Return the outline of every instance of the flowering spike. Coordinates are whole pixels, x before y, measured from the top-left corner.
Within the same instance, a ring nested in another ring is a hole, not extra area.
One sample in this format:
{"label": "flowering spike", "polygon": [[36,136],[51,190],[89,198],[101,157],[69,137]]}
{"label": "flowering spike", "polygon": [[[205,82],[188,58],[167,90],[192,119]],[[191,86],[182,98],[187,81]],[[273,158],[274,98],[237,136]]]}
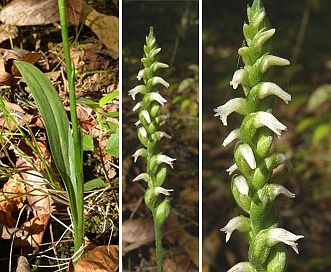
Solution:
{"label": "flowering spike", "polygon": [[146,206],[151,210],[154,219],[157,260],[157,272],[162,271],[162,265],[161,228],[170,213],[170,193],[173,189],[166,189],[162,187],[167,175],[167,168],[166,164],[173,168],[174,159],[164,155],[161,140],[163,137],[171,139],[171,136],[165,132],[160,131],[160,127],[166,118],[165,115],[160,115],[159,109],[168,101],[159,93],[162,86],[168,88],[170,84],[157,74],[159,69],[169,68],[167,64],[158,61],[156,57],[160,53],[161,49],[157,45],[153,32],[153,28],[151,26],[149,34],[146,38],[146,44],[143,49],[145,54],[141,60],[144,68],[138,72],[137,80],[143,79],[144,85],[139,85],[128,92],[134,101],[138,93],[142,94],[142,100],[133,107],[133,111],[139,110],[139,119],[135,124],[137,127],[137,134],[140,141],[144,147],[137,150],[132,156],[135,162],[142,156],[146,162],[146,172],[138,175],[133,181],[146,180],[148,187],[145,192],[144,198]]}
{"label": "flowering spike", "polygon": [[224,139],[223,147],[236,140],[240,140],[234,147],[234,159],[235,163],[226,170],[231,176],[236,172],[231,182],[231,190],[234,198],[239,207],[246,213],[248,217],[235,217],[221,230],[226,232],[226,242],[230,239],[232,232],[236,229],[246,232],[249,244],[248,261],[239,263],[232,267],[228,272],[255,272],[259,271],[278,272],[283,272],[285,268],[287,255],[284,243],[292,247],[297,252],[297,240],[304,237],[301,235],[295,235],[278,227],[279,221],[277,208],[274,202],[276,197],[281,194],[290,198],[296,197],[282,185],[270,184],[269,180],[275,168],[281,164],[289,165],[289,161],[284,154],[272,153],[272,144],[275,133],[278,137],[288,128],[272,114],[274,101],[277,97],[283,100],[286,104],[291,101],[291,95],[286,92],[279,86],[271,81],[273,75],[268,69],[274,66],[283,66],[291,64],[288,60],[269,54],[271,40],[276,30],[272,28],[266,16],[266,12],[261,0],[253,0],[252,6],[247,8],[248,23],[244,23],[243,30],[245,40],[242,47],[238,50],[243,62],[243,68],[236,70],[230,83],[234,90],[241,84],[244,97],[234,98],[214,110],[221,120],[225,127],[227,123],[227,118],[233,111],[245,116],[239,128],[233,131]]}

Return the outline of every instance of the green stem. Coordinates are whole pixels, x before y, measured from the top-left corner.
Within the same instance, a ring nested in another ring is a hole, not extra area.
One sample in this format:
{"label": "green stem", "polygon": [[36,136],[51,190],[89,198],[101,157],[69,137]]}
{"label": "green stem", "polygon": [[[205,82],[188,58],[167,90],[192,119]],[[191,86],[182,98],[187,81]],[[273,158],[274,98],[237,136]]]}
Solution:
{"label": "green stem", "polygon": [[[161,231],[162,225],[158,224],[154,219],[155,231],[155,235],[156,253],[157,271],[157,272],[161,272],[163,271],[162,264],[162,258],[163,260],[162,251],[162,235]],[[154,211],[153,213],[153,218],[155,218]]]}
{"label": "green stem", "polygon": [[75,184],[73,184],[75,193],[75,199],[70,199],[70,206],[72,211],[72,215],[75,234],[75,239],[74,251],[75,253],[79,250],[83,243],[84,233],[84,203],[83,199],[84,187],[82,165],[82,153],[81,136],[80,129],[78,124],[76,107],[75,84],[74,69],[71,64],[70,49],[68,35],[67,21],[66,14],[66,0],[58,0],[58,2],[60,17],[61,30],[66,66],[69,89],[70,111],[71,120],[72,126],[72,133],[74,145],[75,161],[76,171]]}

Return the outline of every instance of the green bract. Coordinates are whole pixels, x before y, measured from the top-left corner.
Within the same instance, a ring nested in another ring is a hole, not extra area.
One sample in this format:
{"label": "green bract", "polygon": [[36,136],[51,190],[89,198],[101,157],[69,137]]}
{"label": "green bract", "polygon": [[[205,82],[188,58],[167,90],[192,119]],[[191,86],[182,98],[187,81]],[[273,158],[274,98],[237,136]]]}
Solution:
{"label": "green bract", "polygon": [[145,193],[145,203],[152,212],[155,225],[156,252],[157,258],[157,271],[162,271],[162,263],[161,228],[170,213],[170,200],[167,198],[172,190],[168,190],[162,187],[167,175],[167,164],[172,168],[173,159],[163,154],[163,150],[161,140],[163,137],[171,139],[171,136],[160,130],[161,123],[167,118],[163,115],[160,115],[159,110],[167,101],[159,92],[161,86],[168,88],[170,84],[157,74],[158,70],[162,68],[168,68],[168,65],[157,61],[157,56],[162,49],[157,47],[152,27],[151,26],[149,34],[146,38],[146,44],[144,47],[144,56],[141,60],[144,67],[138,74],[137,78],[139,81],[143,80],[143,84],[137,86],[129,91],[129,95],[136,101],[136,96],[142,96],[142,100],[134,106],[133,111],[138,111],[139,120],[136,124],[138,137],[143,147],[138,149],[133,155],[135,163],[139,157],[143,157],[147,164],[145,173],[139,174],[133,181],[143,180],[147,183],[148,187]]}
{"label": "green bract", "polygon": [[228,241],[233,231],[238,230],[246,234],[249,244],[248,261],[239,263],[228,271],[244,271],[251,272],[270,271],[280,272],[285,270],[287,258],[285,244],[290,245],[298,254],[297,240],[304,237],[300,235],[295,235],[284,229],[278,227],[279,223],[278,212],[274,199],[280,194],[292,198],[296,196],[280,185],[268,183],[274,169],[281,164],[289,162],[284,154],[269,154],[275,133],[279,138],[287,128],[272,114],[274,97],[281,99],[287,104],[292,97],[272,81],[272,67],[289,65],[289,61],[269,54],[270,38],[275,34],[275,29],[270,28],[266,16],[265,10],[260,0],[254,0],[252,6],[247,8],[248,22],[244,24],[243,29],[245,45],[237,51],[244,62],[244,67],[236,71],[230,84],[235,89],[241,84],[245,97],[232,99],[215,110],[215,116],[219,116],[223,124],[227,126],[227,118],[229,114],[236,112],[244,116],[241,126],[230,133],[223,143],[223,147],[237,140],[234,150],[234,157],[235,163],[227,170],[230,175],[234,174],[231,184],[231,189],[235,200],[247,215],[233,218],[222,230],[226,233],[226,241]]}

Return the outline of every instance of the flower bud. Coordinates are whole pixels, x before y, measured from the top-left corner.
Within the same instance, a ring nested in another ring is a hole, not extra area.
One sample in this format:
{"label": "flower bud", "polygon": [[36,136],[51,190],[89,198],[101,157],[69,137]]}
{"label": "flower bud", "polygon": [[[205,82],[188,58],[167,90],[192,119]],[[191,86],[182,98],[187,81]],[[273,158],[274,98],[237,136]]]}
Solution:
{"label": "flower bud", "polygon": [[156,209],[155,214],[155,219],[154,217],[155,222],[157,225],[162,226],[168,217],[170,213],[170,200],[167,198],[165,198],[158,206]]}

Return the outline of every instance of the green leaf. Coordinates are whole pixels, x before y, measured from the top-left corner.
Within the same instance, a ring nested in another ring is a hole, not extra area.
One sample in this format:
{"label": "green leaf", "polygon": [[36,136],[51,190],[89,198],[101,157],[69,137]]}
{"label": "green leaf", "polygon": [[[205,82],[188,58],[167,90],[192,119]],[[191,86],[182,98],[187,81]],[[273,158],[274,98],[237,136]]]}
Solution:
{"label": "green leaf", "polygon": [[98,103],[86,98],[78,98],[77,101],[77,103],[86,105],[90,107],[95,110],[95,109],[99,108],[99,104]]}
{"label": "green leaf", "polygon": [[93,139],[90,135],[84,134],[83,137],[83,150],[86,151],[93,151],[95,150],[94,146]]}
{"label": "green leaf", "polygon": [[75,183],[76,179],[74,176],[75,168],[71,161],[72,154],[74,154],[73,145],[73,140],[70,128],[68,117],[61,100],[56,90],[49,80],[40,70],[30,63],[19,61],[14,62],[27,84],[32,94],[43,119],[47,133],[48,140],[55,164],[64,182],[65,186],[70,198],[75,198],[76,185]]}
{"label": "green leaf", "polygon": [[101,178],[97,178],[92,180],[91,180],[85,183],[84,186],[84,191],[88,191],[93,190],[97,188],[105,187],[105,183]]}
{"label": "green leaf", "polygon": [[119,155],[119,133],[117,132],[112,134],[108,140],[106,145],[106,149],[105,151],[112,156],[118,157]]}
{"label": "green leaf", "polygon": [[119,93],[119,91],[116,91],[112,92],[103,97],[99,100],[99,106],[102,107],[106,104],[111,101],[115,98],[118,97]]}

